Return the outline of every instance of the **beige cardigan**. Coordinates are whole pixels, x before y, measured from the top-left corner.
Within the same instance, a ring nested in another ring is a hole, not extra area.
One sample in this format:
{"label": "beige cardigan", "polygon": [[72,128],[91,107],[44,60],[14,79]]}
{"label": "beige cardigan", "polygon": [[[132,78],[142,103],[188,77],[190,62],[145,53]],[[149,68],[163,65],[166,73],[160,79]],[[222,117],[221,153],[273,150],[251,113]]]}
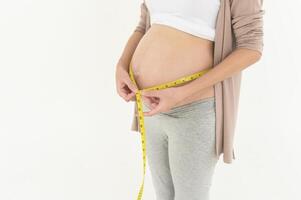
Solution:
{"label": "beige cardigan", "polygon": [[[220,8],[217,17],[215,41],[214,48],[214,66],[220,62],[236,48],[245,48],[259,51],[261,54],[263,49],[263,15],[265,11],[262,8],[263,0],[221,0]],[[234,149],[233,145],[240,91],[241,78],[242,72],[240,71],[232,76],[214,85],[216,101],[216,153],[219,157],[223,152],[223,159],[224,163],[231,163],[235,157]],[[144,34],[150,27],[150,18],[148,9],[144,1],[141,4],[141,11],[139,23],[134,31],[138,31]],[[137,112],[137,106],[135,102],[134,114],[130,130],[140,132],[138,121],[135,115]]]}

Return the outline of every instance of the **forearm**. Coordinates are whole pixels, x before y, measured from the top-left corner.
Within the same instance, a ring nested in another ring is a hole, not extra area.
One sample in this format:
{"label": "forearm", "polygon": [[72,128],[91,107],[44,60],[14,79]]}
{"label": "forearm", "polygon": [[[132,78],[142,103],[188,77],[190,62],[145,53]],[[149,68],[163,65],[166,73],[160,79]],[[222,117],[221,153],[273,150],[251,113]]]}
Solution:
{"label": "forearm", "polygon": [[118,59],[118,63],[117,67],[124,67],[127,71],[129,66],[131,60],[136,48],[144,34],[138,31],[135,31],[129,38],[124,48],[121,56],[119,60]]}
{"label": "forearm", "polygon": [[184,99],[198,92],[203,91],[209,87],[221,81],[230,77],[234,74],[246,68],[256,62],[260,59],[261,55],[258,51],[240,48],[235,50],[230,54],[221,62],[206,73],[200,77],[191,82],[179,87],[179,95]]}

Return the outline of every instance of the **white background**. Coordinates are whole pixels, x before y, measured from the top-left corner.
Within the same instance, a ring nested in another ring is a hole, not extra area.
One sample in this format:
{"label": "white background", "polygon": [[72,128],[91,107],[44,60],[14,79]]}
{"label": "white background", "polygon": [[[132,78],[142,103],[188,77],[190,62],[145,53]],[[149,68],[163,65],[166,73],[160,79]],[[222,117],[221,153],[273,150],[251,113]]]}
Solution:
{"label": "white background", "polygon": [[[72,0],[0,0],[0,200],[100,200],[135,199],[142,179],[142,167],[140,135],[130,130],[134,102],[127,103],[118,96],[115,89],[115,65],[127,40],[137,23],[140,15],[140,0],[130,1]],[[301,179],[300,143],[301,137],[300,117],[301,109],[300,82],[301,78],[300,55],[301,33],[299,21],[301,1],[293,0],[288,3],[278,0],[266,0],[264,3],[265,13],[265,42],[263,58],[257,63],[246,69],[243,73],[238,124],[236,130],[235,145],[237,159],[230,165],[219,162],[214,177],[211,193],[211,200],[262,200],[266,199],[281,200],[287,199],[296,200],[301,199],[300,189]],[[144,200],[155,200],[149,169],[147,170],[144,196]]]}

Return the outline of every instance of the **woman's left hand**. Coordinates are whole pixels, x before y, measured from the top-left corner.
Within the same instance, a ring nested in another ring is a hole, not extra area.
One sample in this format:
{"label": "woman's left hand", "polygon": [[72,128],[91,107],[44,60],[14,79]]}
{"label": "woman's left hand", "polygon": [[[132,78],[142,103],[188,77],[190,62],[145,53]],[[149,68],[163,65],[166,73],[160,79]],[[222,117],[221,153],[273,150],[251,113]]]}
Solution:
{"label": "woman's left hand", "polygon": [[156,114],[160,112],[167,112],[185,98],[182,94],[180,87],[171,87],[161,90],[157,90],[145,91],[141,91],[142,99],[148,105],[149,105],[151,110],[147,112],[144,112],[144,116],[151,116]]}

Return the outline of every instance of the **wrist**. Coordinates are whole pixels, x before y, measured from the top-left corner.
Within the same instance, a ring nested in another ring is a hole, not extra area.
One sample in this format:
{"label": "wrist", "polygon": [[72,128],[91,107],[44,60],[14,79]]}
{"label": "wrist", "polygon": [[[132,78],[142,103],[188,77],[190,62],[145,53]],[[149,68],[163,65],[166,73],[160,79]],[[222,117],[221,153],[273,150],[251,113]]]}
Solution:
{"label": "wrist", "polygon": [[117,63],[117,68],[127,70],[128,71],[129,67],[128,69],[128,64],[125,62],[121,60],[120,59]]}

